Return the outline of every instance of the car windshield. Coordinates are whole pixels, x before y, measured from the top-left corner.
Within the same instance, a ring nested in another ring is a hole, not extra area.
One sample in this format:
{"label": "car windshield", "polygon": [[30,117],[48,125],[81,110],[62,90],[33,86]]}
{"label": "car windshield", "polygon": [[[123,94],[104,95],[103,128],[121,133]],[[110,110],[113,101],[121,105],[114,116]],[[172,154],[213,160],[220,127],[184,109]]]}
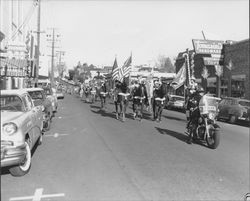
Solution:
{"label": "car windshield", "polygon": [[6,96],[5,95],[1,95],[0,99],[1,101],[1,112],[2,110],[15,111],[23,111],[23,106],[22,101],[19,96],[14,95],[10,95]]}
{"label": "car windshield", "polygon": [[44,89],[46,95],[52,95],[52,91],[49,89]]}
{"label": "car windshield", "polygon": [[57,88],[57,93],[61,93],[62,92],[62,88]]}
{"label": "car windshield", "polygon": [[183,98],[181,97],[173,97],[172,100],[175,101],[184,101],[184,96]]}
{"label": "car windshield", "polygon": [[32,99],[35,100],[39,99],[43,99],[43,96],[41,91],[32,91],[28,92]]}
{"label": "car windshield", "polygon": [[250,107],[250,102],[244,101],[239,101],[239,104],[242,106],[246,107]]}

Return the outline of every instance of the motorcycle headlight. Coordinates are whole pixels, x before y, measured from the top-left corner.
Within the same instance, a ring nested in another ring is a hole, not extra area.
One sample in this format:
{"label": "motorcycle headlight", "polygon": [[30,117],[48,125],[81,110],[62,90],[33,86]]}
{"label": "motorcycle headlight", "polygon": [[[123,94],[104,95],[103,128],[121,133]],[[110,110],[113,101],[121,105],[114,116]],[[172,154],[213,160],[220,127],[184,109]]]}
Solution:
{"label": "motorcycle headlight", "polygon": [[209,119],[214,120],[215,118],[215,114],[213,113],[209,113],[208,116]]}
{"label": "motorcycle headlight", "polygon": [[13,123],[6,123],[8,124],[4,124],[3,127],[3,133],[9,135],[9,136],[14,134],[17,130],[17,125]]}

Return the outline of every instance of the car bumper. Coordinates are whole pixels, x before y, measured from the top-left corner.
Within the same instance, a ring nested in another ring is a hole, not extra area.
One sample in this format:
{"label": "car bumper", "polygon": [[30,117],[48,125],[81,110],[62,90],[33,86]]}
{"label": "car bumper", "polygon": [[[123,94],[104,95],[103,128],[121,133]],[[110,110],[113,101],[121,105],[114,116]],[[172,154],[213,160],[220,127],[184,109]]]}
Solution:
{"label": "car bumper", "polygon": [[250,122],[250,119],[248,118],[242,117],[238,117],[238,121],[239,120]]}
{"label": "car bumper", "polygon": [[1,144],[1,167],[11,166],[13,165],[17,165],[23,162],[25,158],[26,154],[26,149],[25,145],[20,146],[16,147],[8,146],[2,146]]}

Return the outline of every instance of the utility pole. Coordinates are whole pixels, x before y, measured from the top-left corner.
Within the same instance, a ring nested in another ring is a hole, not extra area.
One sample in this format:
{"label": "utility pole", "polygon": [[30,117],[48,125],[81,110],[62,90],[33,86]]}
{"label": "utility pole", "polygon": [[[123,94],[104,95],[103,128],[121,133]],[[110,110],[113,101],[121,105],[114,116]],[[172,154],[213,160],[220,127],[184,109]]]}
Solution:
{"label": "utility pole", "polygon": [[39,86],[38,85],[39,69],[39,64],[40,48],[40,23],[41,7],[41,0],[37,0],[38,11],[37,18],[37,66],[35,74],[35,87]]}
{"label": "utility pole", "polygon": [[59,52],[59,65],[58,63],[59,67],[59,70],[60,68],[59,73],[60,78],[61,76],[61,71],[62,69],[61,70],[62,66],[61,60],[62,56],[63,55],[65,54],[65,51],[57,51],[58,54]]}
{"label": "utility pole", "polygon": [[[48,40],[48,41],[52,42],[51,51],[52,51],[50,56],[52,57],[51,60],[51,72],[50,76],[51,84],[52,87],[55,87],[54,78],[54,61],[55,53],[54,49],[58,47],[55,47],[55,42],[56,42],[55,35],[55,28],[52,28],[52,40]],[[60,35],[56,35],[58,38],[59,36]],[[46,35],[49,36],[51,35]]]}
{"label": "utility pole", "polygon": [[53,88],[55,86],[54,81],[54,50],[55,46],[54,48],[55,38],[55,30],[53,27],[52,31],[53,29],[52,38],[52,53],[51,57],[52,55],[51,62],[51,79],[50,77],[51,80],[51,84]]}

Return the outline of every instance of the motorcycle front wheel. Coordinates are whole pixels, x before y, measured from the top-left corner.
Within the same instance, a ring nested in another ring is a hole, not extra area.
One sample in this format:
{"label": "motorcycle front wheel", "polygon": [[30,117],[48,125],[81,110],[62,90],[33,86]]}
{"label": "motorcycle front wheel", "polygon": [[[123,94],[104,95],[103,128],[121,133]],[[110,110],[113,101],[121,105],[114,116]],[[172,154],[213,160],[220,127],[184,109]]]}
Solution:
{"label": "motorcycle front wheel", "polygon": [[209,129],[209,136],[206,137],[206,141],[209,148],[214,149],[216,149],[218,146],[220,142],[220,133],[219,129],[215,129],[212,125]]}

